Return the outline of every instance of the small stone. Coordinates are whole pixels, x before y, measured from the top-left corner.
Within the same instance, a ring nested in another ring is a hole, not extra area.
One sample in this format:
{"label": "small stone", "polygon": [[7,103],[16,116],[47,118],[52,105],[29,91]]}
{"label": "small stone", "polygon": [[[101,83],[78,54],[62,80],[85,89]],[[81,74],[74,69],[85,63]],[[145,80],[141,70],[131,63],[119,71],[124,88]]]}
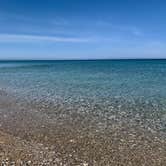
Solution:
{"label": "small stone", "polygon": [[116,116],[114,115],[110,116],[109,115],[109,120],[116,120]]}
{"label": "small stone", "polygon": [[7,118],[7,115],[5,113],[4,118]]}
{"label": "small stone", "polygon": [[73,143],[77,142],[73,139],[72,139],[68,142]]}
{"label": "small stone", "polygon": [[89,164],[85,162],[84,161],[83,166],[88,166]]}
{"label": "small stone", "polygon": [[29,165],[32,163],[30,160],[26,163]]}

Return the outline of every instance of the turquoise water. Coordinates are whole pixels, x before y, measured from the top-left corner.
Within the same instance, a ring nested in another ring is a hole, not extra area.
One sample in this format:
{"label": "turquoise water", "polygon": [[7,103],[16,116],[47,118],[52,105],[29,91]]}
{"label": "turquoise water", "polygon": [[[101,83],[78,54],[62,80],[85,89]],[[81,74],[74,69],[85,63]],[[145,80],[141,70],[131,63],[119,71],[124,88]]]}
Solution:
{"label": "turquoise water", "polygon": [[[94,116],[104,117],[106,119],[116,112],[125,112],[127,116],[135,122],[139,116],[145,127],[149,127],[156,131],[165,132],[166,128],[166,60],[91,60],[83,61],[78,61],[0,61],[0,87],[15,94],[18,98],[23,99],[31,103],[40,103],[46,105],[51,103],[55,106],[61,105],[61,107],[70,108],[85,113],[90,113],[93,111]],[[96,105],[98,106],[96,110]],[[53,110],[52,114],[54,114]]]}
{"label": "turquoise water", "polygon": [[42,95],[50,97],[48,98],[61,97],[67,97],[68,95],[71,97],[87,97],[98,98],[121,97],[135,98],[142,97],[158,97],[156,96],[165,97],[166,95],[165,85],[166,81],[166,60],[121,60],[107,61],[105,60],[101,61],[97,60],[95,61],[36,61],[0,62],[0,84],[19,92],[20,93],[26,93],[26,95]]}

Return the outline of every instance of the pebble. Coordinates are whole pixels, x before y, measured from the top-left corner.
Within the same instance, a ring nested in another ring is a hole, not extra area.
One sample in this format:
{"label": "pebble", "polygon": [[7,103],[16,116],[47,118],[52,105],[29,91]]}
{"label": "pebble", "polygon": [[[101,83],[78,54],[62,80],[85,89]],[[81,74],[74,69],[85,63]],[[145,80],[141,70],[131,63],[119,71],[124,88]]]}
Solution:
{"label": "pebble", "polygon": [[108,120],[109,119],[110,120],[116,120],[116,116],[115,115],[109,116]]}
{"label": "pebble", "polygon": [[32,163],[30,160],[26,163],[29,165]]}
{"label": "pebble", "polygon": [[89,166],[89,164],[85,162],[84,161],[83,166]]}

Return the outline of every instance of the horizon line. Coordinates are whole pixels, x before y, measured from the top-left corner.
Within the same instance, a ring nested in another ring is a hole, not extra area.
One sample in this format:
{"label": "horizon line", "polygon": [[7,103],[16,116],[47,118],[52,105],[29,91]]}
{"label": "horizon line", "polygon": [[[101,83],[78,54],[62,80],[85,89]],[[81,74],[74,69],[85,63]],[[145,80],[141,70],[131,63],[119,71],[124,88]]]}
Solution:
{"label": "horizon line", "polygon": [[63,58],[65,59],[0,59],[0,61],[84,61],[93,60],[91,61],[95,60],[93,61],[98,60],[166,60],[166,58],[92,58],[88,59],[88,58],[83,59],[85,58],[79,59],[75,58],[71,59]]}

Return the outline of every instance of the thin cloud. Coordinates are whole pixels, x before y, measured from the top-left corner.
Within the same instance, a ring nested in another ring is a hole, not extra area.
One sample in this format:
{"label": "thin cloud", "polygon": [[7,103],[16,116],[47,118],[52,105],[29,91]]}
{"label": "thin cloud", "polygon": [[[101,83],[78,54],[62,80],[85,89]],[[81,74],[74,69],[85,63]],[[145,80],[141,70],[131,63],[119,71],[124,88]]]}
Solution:
{"label": "thin cloud", "polygon": [[0,41],[1,43],[8,42],[71,42],[75,43],[84,42],[90,42],[94,40],[90,38],[81,38],[69,37],[65,37],[49,36],[45,36],[33,35],[17,34],[0,34]]}

